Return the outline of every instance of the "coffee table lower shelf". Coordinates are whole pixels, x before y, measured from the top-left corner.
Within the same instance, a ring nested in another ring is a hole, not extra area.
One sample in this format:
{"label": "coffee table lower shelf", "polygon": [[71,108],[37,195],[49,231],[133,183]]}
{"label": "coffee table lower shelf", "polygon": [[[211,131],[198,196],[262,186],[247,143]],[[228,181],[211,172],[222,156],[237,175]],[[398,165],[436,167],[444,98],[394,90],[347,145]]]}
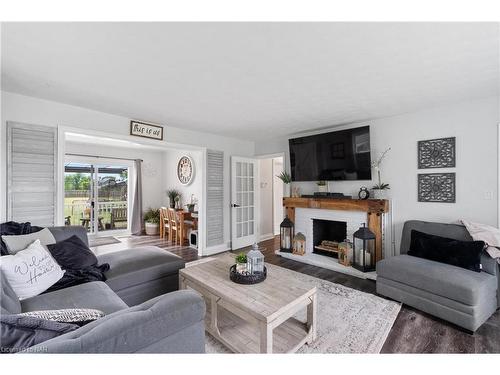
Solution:
{"label": "coffee table lower shelf", "polygon": [[[257,353],[261,352],[260,341],[260,328],[255,324],[248,322],[227,310],[218,306],[217,326],[214,330],[211,326],[212,315],[209,307],[207,310],[205,322],[206,322],[206,331],[217,340],[234,352],[239,353]],[[273,344],[272,353],[294,353],[307,342],[312,341],[312,335],[306,324],[294,318],[290,318],[284,322],[273,330]]]}

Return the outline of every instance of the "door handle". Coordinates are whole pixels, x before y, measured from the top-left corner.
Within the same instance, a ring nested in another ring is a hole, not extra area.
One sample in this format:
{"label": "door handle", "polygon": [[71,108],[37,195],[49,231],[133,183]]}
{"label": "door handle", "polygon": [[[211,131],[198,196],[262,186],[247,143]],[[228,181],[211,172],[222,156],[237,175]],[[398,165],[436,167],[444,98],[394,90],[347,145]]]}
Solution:
{"label": "door handle", "polygon": [[240,207],[240,205],[232,203],[234,204],[230,205],[235,208],[238,207]]}

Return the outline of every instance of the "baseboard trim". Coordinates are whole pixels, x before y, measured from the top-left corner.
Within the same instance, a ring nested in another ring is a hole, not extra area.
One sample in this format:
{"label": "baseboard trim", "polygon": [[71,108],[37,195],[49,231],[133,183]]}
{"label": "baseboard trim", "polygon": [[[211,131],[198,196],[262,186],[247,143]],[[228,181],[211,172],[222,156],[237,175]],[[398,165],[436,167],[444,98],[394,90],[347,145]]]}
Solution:
{"label": "baseboard trim", "polygon": [[202,256],[208,256],[227,251],[231,250],[229,243],[225,243],[219,245],[208,247],[203,250],[203,252]]}
{"label": "baseboard trim", "polygon": [[273,239],[276,236],[272,233],[268,233],[268,234],[261,235],[259,238],[259,242],[262,241]]}

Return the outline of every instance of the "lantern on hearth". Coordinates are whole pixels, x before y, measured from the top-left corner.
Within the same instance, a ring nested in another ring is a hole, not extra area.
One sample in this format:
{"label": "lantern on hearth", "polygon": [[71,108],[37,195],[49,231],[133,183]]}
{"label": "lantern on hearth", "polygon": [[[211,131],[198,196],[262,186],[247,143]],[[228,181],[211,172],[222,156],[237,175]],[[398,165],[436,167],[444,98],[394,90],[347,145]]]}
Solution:
{"label": "lantern on hearth", "polygon": [[304,235],[300,232],[298,232],[295,236],[293,242],[293,254],[300,255],[304,255],[305,253],[305,247],[306,239]]}
{"label": "lantern on hearth", "polygon": [[258,244],[254,243],[251,250],[247,253],[247,264],[248,270],[251,274],[260,273],[264,272],[264,256],[260,250]]}
{"label": "lantern on hearth", "polygon": [[375,234],[368,229],[363,222],[363,227],[359,228],[353,235],[353,262],[352,266],[357,269],[363,272],[375,271],[375,245],[376,239]]}
{"label": "lantern on hearth", "polygon": [[280,225],[280,251],[285,252],[291,253],[293,248],[292,243],[293,245],[294,231],[294,223],[286,216],[282,223]]}

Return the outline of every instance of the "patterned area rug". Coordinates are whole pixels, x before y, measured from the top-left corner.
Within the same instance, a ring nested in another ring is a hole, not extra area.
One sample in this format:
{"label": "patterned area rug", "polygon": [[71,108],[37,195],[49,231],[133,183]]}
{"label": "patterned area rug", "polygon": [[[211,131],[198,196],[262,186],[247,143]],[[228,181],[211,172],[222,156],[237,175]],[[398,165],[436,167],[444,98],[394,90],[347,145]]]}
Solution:
{"label": "patterned area rug", "polygon": [[89,247],[94,247],[107,245],[111,244],[120,243],[121,241],[116,238],[112,236],[107,236],[103,237],[97,237],[90,239],[89,240]]}
{"label": "patterned area rug", "polygon": [[[295,272],[299,279],[318,287],[318,328],[316,341],[312,344],[303,346],[297,353],[379,353],[401,308],[401,304],[367,293],[359,291],[337,284]],[[206,353],[231,353],[228,349],[210,335],[206,333]],[[296,316],[299,320],[306,322],[305,312]]]}

